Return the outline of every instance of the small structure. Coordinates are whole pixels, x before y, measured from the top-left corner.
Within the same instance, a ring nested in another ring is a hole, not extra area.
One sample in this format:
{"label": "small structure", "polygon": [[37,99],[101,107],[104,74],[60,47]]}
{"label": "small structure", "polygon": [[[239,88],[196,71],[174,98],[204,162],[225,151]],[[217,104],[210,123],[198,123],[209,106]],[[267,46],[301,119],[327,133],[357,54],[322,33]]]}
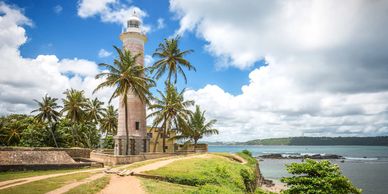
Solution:
{"label": "small structure", "polygon": [[[173,137],[177,136],[176,135],[176,131],[174,130],[172,130],[168,133],[164,134],[162,128],[156,127],[154,128],[148,128],[147,131],[148,131],[147,135],[150,140],[150,152],[154,152],[154,146],[156,149],[155,148],[155,152],[163,152],[163,137],[166,137],[165,148],[166,146],[166,152],[171,153],[176,151],[177,150],[177,146],[176,141]],[[156,137],[160,134],[159,138]],[[156,148],[155,146],[155,141],[156,143]],[[158,139],[157,143],[156,140],[156,139]]]}
{"label": "small structure", "polygon": [[[128,146],[128,155],[135,155],[149,151],[149,139],[147,138],[146,127],[146,105],[142,102],[138,96],[129,91],[129,93],[127,96],[127,117],[129,145]],[[134,55],[141,54],[137,59],[137,63],[144,66],[144,45],[147,40],[145,33],[142,32],[141,27],[141,21],[135,11],[128,21],[126,30],[120,36],[124,49],[129,50],[133,56]],[[115,142],[114,155],[127,155],[126,150],[127,144],[126,127],[125,104],[123,104],[122,95],[119,99],[119,103],[118,130],[117,134],[114,138]]]}

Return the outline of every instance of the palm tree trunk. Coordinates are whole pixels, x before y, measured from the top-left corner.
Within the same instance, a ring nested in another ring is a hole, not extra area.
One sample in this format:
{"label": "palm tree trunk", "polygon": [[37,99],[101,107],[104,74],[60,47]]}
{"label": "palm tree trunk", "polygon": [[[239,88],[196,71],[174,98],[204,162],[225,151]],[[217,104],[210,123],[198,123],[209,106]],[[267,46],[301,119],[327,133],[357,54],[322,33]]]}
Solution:
{"label": "palm tree trunk", "polygon": [[[128,155],[129,147],[129,138],[128,123],[128,113],[127,100],[126,96],[124,98],[125,102],[124,100],[125,112],[125,120],[126,136],[126,148],[125,152],[127,156]],[[124,94],[126,95],[128,94]]]}
{"label": "palm tree trunk", "polygon": [[58,146],[55,135],[54,136],[53,128],[57,125],[55,124],[52,126],[51,126],[50,130],[49,130],[51,134],[54,141],[56,147],[58,148]]}
{"label": "palm tree trunk", "polygon": [[73,122],[71,128],[72,134],[72,138],[73,136],[72,141],[74,148],[76,146],[75,141],[75,137],[76,139],[75,134],[75,129],[74,131],[75,126],[74,128],[75,124]]}
{"label": "palm tree trunk", "polygon": [[195,139],[194,142],[194,152],[196,152],[197,144],[198,139]]}
{"label": "palm tree trunk", "polygon": [[163,129],[163,153],[167,152],[166,151],[165,147],[166,143],[166,141],[167,133],[166,135],[168,128],[169,130],[169,124],[168,126],[169,122],[165,122],[165,125]]}
{"label": "palm tree trunk", "polygon": [[166,128],[164,128],[163,131],[163,153],[167,152],[166,151],[165,147],[166,141]]}

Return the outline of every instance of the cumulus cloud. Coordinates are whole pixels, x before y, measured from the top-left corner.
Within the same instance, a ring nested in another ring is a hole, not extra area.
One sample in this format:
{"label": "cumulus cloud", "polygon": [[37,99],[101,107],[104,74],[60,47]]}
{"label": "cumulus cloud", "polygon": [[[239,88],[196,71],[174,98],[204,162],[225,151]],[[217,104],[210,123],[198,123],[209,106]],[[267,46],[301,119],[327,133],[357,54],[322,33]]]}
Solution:
{"label": "cumulus cloud", "polygon": [[[124,27],[126,27],[127,22],[130,17],[136,12],[137,16],[141,19],[147,16],[146,12],[135,6],[130,6],[118,0],[80,0],[78,3],[78,9],[77,14],[82,18],[87,18],[97,16],[101,19],[102,22],[111,23],[115,23],[120,24]],[[146,33],[151,30],[150,26],[146,24],[143,24],[143,29]]]}
{"label": "cumulus cloud", "polygon": [[161,29],[165,28],[165,23],[163,18],[158,18],[157,21],[157,29]]}
{"label": "cumulus cloud", "polygon": [[[189,32],[195,33],[197,37],[207,41],[206,50],[218,60],[217,67],[247,69],[251,69],[249,84],[242,86],[240,95],[232,95],[215,85],[209,85],[196,91],[191,89],[186,95],[187,98],[194,99],[207,110],[209,117],[218,119],[222,135],[213,138],[233,140],[237,135],[243,139],[301,135],[379,135],[388,133],[387,120],[388,98],[388,59],[386,54],[388,50],[388,19],[388,3],[384,1],[307,1],[269,1],[251,0],[240,2],[218,0],[210,1],[170,0],[170,9],[179,20],[180,27],[175,33],[182,34]],[[265,60],[266,66],[252,69],[256,63]]]}
{"label": "cumulus cloud", "polygon": [[[86,94],[91,97],[93,89],[102,81],[93,78],[99,71],[95,62],[82,59],[59,59],[54,55],[39,55],[35,58],[25,58],[20,55],[19,47],[23,45],[27,39],[25,32],[24,26],[32,23],[19,9],[0,2],[0,70],[0,115],[15,113],[30,113],[36,106],[32,99],[40,99],[45,93],[58,98],[63,97],[63,91],[69,88],[73,88],[85,90]],[[110,96],[111,90],[107,89],[96,94],[95,96],[106,102]]]}
{"label": "cumulus cloud", "polygon": [[102,58],[108,57],[112,55],[112,52],[109,52],[104,49],[100,49],[98,53],[98,55],[101,59]]}
{"label": "cumulus cloud", "polygon": [[53,9],[54,13],[59,14],[62,12],[63,8],[61,5],[56,5]]}

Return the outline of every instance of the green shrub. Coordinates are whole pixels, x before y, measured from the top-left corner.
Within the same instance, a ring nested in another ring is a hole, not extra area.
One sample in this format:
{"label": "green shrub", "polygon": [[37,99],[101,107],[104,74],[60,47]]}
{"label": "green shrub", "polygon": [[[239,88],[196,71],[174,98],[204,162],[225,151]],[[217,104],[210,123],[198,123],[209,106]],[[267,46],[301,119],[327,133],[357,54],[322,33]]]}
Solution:
{"label": "green shrub", "polygon": [[247,155],[251,157],[252,157],[252,153],[248,150],[244,149],[246,150],[242,150],[242,153]]}
{"label": "green shrub", "polygon": [[245,187],[247,192],[250,193],[254,193],[257,187],[257,180],[255,174],[252,170],[248,169],[241,169],[240,171],[240,175],[242,176]]}
{"label": "green shrub", "polygon": [[284,194],[305,193],[313,193],[330,194],[334,193],[339,194],[345,194],[352,193],[357,194],[361,193],[361,189],[356,188],[350,181],[347,177],[343,176],[340,171],[338,165],[332,164],[328,160],[318,161],[306,159],[304,163],[293,163],[287,166],[287,171],[295,176],[289,177],[285,177],[281,179],[282,182],[287,184],[290,188],[283,192]]}

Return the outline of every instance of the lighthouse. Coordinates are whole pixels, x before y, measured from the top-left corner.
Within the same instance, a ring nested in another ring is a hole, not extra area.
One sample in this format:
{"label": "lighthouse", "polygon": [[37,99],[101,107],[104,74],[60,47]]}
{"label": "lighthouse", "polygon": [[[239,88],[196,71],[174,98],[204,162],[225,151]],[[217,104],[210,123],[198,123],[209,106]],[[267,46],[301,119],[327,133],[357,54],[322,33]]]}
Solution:
{"label": "lighthouse", "polygon": [[[128,136],[128,155],[134,155],[149,151],[149,139],[147,138],[146,125],[146,106],[140,99],[138,96],[129,91],[127,98],[127,114]],[[137,59],[137,64],[144,66],[144,45],[147,40],[145,33],[141,29],[141,21],[135,11],[127,22],[127,26],[124,32],[120,35],[120,39],[123,43],[123,49],[130,51],[133,57],[134,55],[141,54]],[[125,121],[125,107],[122,96],[119,97],[119,106],[118,127],[117,134],[115,137],[115,142],[114,155],[126,155],[127,139]]]}

